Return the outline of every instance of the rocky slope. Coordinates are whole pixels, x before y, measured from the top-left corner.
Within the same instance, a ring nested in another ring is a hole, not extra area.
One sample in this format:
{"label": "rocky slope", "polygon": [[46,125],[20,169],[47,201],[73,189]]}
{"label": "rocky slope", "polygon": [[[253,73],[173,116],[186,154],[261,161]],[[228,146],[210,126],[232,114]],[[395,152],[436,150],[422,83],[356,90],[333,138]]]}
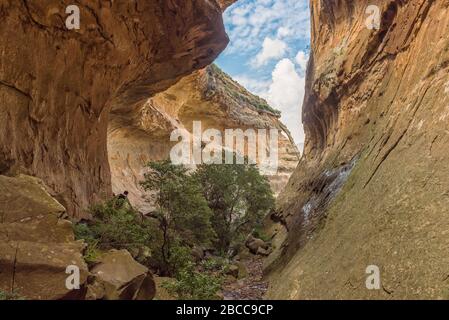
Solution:
{"label": "rocky slope", "polygon": [[25,173],[42,178],[57,199],[67,208],[70,215],[80,218],[88,205],[111,195],[110,171],[107,154],[107,123],[123,119],[122,125],[130,125],[134,116],[139,114],[144,102],[153,95],[168,88],[182,77],[211,63],[226,45],[228,41],[222,22],[222,11],[231,1],[200,0],[196,1],[176,1],[172,0],[102,1],[81,0],[76,3],[80,7],[81,26],[80,30],[68,30],[65,25],[66,7],[73,3],[69,1],[49,0],[0,1],[0,53],[0,129],[0,174]]}
{"label": "rocky slope", "polygon": [[[274,242],[279,246],[269,265],[271,284],[269,297],[301,299],[316,298],[448,298],[449,194],[447,183],[449,176],[449,123],[449,0],[430,1],[426,0],[351,1],[311,0],[312,20],[312,53],[308,71],[303,119],[307,138],[304,157],[289,183],[286,192],[281,195],[278,211],[273,217],[284,225],[270,226],[278,232]],[[381,290],[367,290],[365,283],[367,265],[376,265],[380,268]],[[380,29],[369,30],[365,23],[368,16],[364,12],[369,5],[378,5],[381,13]]]}
{"label": "rocky slope", "polygon": [[[147,161],[169,159],[171,148],[178,142],[171,142],[170,137],[172,132],[177,129],[185,129],[191,134],[193,130],[193,121],[200,121],[202,131],[213,128],[221,131],[223,138],[225,129],[269,129],[274,128],[280,131],[278,140],[279,150],[279,164],[277,173],[268,177],[276,194],[284,187],[299,160],[299,154],[287,128],[280,122],[278,111],[272,109],[265,100],[251,94],[219,69],[216,65],[212,65],[180,80],[177,84],[151,98],[140,111],[139,115],[134,118],[132,126],[123,124],[130,119],[120,118],[114,118],[109,127],[108,136],[108,147],[114,193],[121,193],[125,190],[130,192],[129,197],[132,203],[143,211],[150,210],[151,205],[145,201],[142,191],[139,187],[139,182],[143,180],[144,167]],[[245,149],[245,156],[252,150]]]}

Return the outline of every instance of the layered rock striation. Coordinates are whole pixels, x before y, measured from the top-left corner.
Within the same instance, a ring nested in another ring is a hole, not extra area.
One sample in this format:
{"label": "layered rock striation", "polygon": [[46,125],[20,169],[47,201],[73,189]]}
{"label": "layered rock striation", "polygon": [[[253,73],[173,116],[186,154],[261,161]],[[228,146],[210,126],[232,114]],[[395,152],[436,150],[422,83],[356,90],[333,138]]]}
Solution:
{"label": "layered rock striation", "polygon": [[[269,297],[298,299],[323,298],[370,298],[391,299],[414,298],[448,298],[447,283],[449,211],[448,181],[449,177],[448,129],[449,101],[449,1],[408,0],[368,1],[343,1],[311,0],[312,20],[312,52],[308,68],[303,118],[306,135],[305,155],[280,198],[277,213],[272,217],[281,224],[271,228],[278,231],[274,241],[279,247],[271,257],[268,269],[272,279]],[[368,276],[365,272],[371,264],[380,268],[380,290],[368,290],[364,282]],[[371,4],[379,8],[380,29],[368,29],[370,17],[376,11],[366,11]]]}

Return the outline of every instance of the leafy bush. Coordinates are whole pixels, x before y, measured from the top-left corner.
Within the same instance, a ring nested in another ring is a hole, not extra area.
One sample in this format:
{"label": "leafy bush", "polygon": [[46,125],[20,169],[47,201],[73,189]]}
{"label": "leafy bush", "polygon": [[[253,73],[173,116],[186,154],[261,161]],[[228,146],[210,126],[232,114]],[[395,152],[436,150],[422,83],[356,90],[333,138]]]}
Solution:
{"label": "leafy bush", "polygon": [[[102,250],[117,249],[127,249],[140,262],[148,266],[162,276],[176,277],[174,281],[165,284],[168,291],[181,299],[216,299],[229,265],[228,256],[231,249],[238,249],[250,232],[260,232],[258,228],[262,219],[274,205],[274,198],[268,182],[253,165],[201,165],[196,172],[192,173],[182,166],[175,166],[168,161],[148,163],[149,170],[141,184],[144,189],[153,197],[152,202],[155,206],[155,210],[143,216],[131,207],[127,199],[115,198],[91,208],[92,220],[74,225],[76,239],[84,239],[88,245],[84,255],[87,263],[95,263]],[[192,250],[194,246],[204,248],[213,248],[222,256],[206,259],[196,265],[193,261]]]}
{"label": "leafy bush", "polygon": [[219,272],[223,274],[225,274],[229,268],[229,263],[228,259],[221,257],[210,257],[207,259],[202,261],[201,264],[201,268],[206,271],[210,271]]}
{"label": "leafy bush", "polygon": [[119,249],[127,249],[132,251],[148,244],[151,239],[151,226],[145,222],[145,220],[140,219],[139,214],[128,205],[117,204],[116,199],[112,199],[104,204],[93,207],[91,211],[94,218],[94,222],[90,225],[90,229],[94,238],[100,242],[98,244],[101,249],[108,249],[112,248]]}
{"label": "leafy bush", "polygon": [[85,223],[79,223],[74,225],[74,232],[77,239],[84,239],[88,246],[84,254],[85,261],[92,264],[97,260],[101,250],[118,249],[126,249],[132,253],[137,253],[152,243],[154,232],[154,227],[148,220],[140,218],[138,213],[120,199],[114,198],[103,204],[97,205],[91,208],[90,212],[94,218],[90,221]]}
{"label": "leafy bush", "polygon": [[220,290],[224,279],[219,275],[197,271],[193,263],[189,263],[185,268],[177,273],[175,280],[163,283],[163,287],[167,289],[170,294],[182,300],[218,300],[218,293]]}
{"label": "leafy bush", "polygon": [[182,246],[178,244],[179,245],[174,245],[171,249],[171,253],[170,258],[168,262],[170,266],[172,273],[175,274],[181,270],[188,268],[190,264],[193,264],[193,259],[190,248]]}
{"label": "leafy bush", "polygon": [[256,226],[252,234],[253,236],[262,240],[266,242],[270,242],[272,240],[270,236],[266,234],[261,226]]}

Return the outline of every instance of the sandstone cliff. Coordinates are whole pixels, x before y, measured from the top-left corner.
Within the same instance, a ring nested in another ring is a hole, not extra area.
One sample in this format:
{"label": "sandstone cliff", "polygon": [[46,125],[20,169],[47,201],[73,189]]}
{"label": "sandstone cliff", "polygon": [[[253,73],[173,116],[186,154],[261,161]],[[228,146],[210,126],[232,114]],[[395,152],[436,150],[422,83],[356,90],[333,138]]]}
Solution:
{"label": "sandstone cliff", "polygon": [[[148,161],[168,159],[172,148],[177,142],[170,142],[170,136],[174,129],[184,129],[192,133],[193,121],[200,121],[203,131],[212,128],[224,133],[225,129],[278,129],[280,132],[278,140],[279,150],[279,165],[277,173],[269,176],[273,190],[277,193],[284,187],[299,160],[299,154],[287,128],[280,122],[278,111],[272,109],[265,100],[251,94],[216,66],[212,65],[180,80],[177,84],[151,98],[133,119],[122,117],[113,119],[110,124],[108,134],[108,147],[113,189],[115,193],[121,193],[125,190],[130,192],[129,197],[132,203],[143,211],[149,210],[152,206],[143,199],[143,193],[139,186],[139,182],[143,180],[144,166]],[[132,120],[133,126],[125,125]]]}
{"label": "sandstone cliff", "polygon": [[[72,2],[55,0],[2,0],[0,4],[0,102],[0,192],[0,292],[16,293],[29,299],[57,299],[92,298],[151,299],[154,295],[154,283],[148,270],[139,265],[125,252],[111,252],[93,272],[98,271],[93,284],[88,283],[88,269],[82,257],[84,245],[75,240],[71,223],[64,218],[84,218],[86,207],[112,195],[110,172],[107,153],[107,124],[122,121],[123,126],[133,126],[133,116],[140,113],[149,97],[167,89],[183,77],[210,64],[228,43],[222,20],[222,12],[232,1],[199,0],[183,1],[168,0],[104,1],[81,0],[76,2],[80,9],[81,25],[79,30],[68,30],[65,25],[66,9]],[[81,290],[68,290],[65,284],[67,278],[66,269],[71,264],[80,268]],[[120,256],[120,268],[115,254]],[[23,173],[41,178],[28,177]]]}
{"label": "sandstone cliff", "polygon": [[[449,178],[448,126],[449,108],[449,0],[430,1],[426,0],[350,1],[315,0],[311,2],[312,18],[312,52],[308,70],[303,118],[306,134],[305,155],[280,199],[278,214],[272,217],[284,225],[271,227],[280,230],[274,241],[279,249],[271,258],[271,286],[269,297],[301,299],[308,298],[448,298],[449,196],[447,182]],[[376,265],[380,268],[381,290],[368,290],[365,286],[367,265]],[[381,16],[380,30],[368,30],[365,9],[370,5],[379,5]]]}
{"label": "sandstone cliff", "polygon": [[110,171],[107,154],[107,128],[110,121],[125,118],[123,125],[130,125],[134,115],[139,114],[144,102],[153,95],[168,88],[182,77],[210,64],[225,47],[228,41],[222,22],[222,10],[232,1],[199,0],[195,1],[177,1],[173,0],[101,1],[83,0],[76,2],[80,9],[81,30],[68,30],[65,25],[66,9],[70,1],[45,0],[0,1],[0,53],[0,129],[0,174],[26,173],[42,178],[52,190],[52,194],[66,207],[72,216],[83,217],[83,211],[88,205],[111,195]]}

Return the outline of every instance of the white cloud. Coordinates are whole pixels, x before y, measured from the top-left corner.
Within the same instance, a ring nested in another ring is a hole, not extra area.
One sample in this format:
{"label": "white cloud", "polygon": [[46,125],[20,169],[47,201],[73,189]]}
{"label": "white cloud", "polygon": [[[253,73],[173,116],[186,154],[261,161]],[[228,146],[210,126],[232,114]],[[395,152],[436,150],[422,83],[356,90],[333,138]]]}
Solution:
{"label": "white cloud", "polygon": [[270,105],[281,112],[281,120],[287,127],[290,131],[294,139],[296,144],[300,145],[304,143],[304,132],[302,124],[302,105],[304,97],[305,83],[305,77],[298,74],[295,68],[295,64],[289,59],[285,58],[278,62],[272,73],[272,80],[257,80],[244,75],[240,75],[233,77],[236,81],[253,93],[267,100]]}
{"label": "white cloud", "polygon": [[[231,41],[221,58],[230,57],[239,67],[233,66],[232,74],[239,73],[235,79],[250,91],[264,98],[275,108],[282,112],[282,121],[290,130],[297,144],[304,143],[304,134],[302,126],[301,117],[305,83],[305,73],[308,59],[306,47],[310,40],[310,12],[308,0],[239,0],[225,12],[225,20],[228,34]],[[273,63],[278,62],[273,71]]]}
{"label": "white cloud", "polygon": [[278,31],[277,32],[277,36],[278,38],[282,38],[290,36],[293,34],[293,31],[290,29],[286,27],[280,27]]}
{"label": "white cloud", "polygon": [[296,71],[294,63],[289,59],[282,59],[276,66],[272,74],[272,82],[269,88],[268,93],[262,96],[267,99],[270,105],[282,112],[282,122],[289,128],[296,143],[299,144],[304,142],[304,132],[301,119],[302,103],[304,98],[305,78],[300,76]]}
{"label": "white cloud", "polygon": [[309,57],[308,56],[305,52],[301,51],[299,51],[295,58],[296,63],[300,66],[301,72],[305,72],[306,70]]}
{"label": "white cloud", "polygon": [[259,51],[262,41],[267,37],[273,37],[282,38],[285,42],[290,43],[300,41],[306,39],[310,39],[310,15],[308,1],[304,0],[240,0],[225,12],[225,21],[227,21],[227,31],[230,37],[231,41],[226,51],[227,54],[255,52]]}
{"label": "white cloud", "polygon": [[266,37],[263,43],[262,50],[257,54],[255,58],[252,62],[252,66],[259,67],[264,65],[273,59],[277,59],[282,58],[285,54],[287,50],[287,45],[284,41],[277,39],[273,39]]}

